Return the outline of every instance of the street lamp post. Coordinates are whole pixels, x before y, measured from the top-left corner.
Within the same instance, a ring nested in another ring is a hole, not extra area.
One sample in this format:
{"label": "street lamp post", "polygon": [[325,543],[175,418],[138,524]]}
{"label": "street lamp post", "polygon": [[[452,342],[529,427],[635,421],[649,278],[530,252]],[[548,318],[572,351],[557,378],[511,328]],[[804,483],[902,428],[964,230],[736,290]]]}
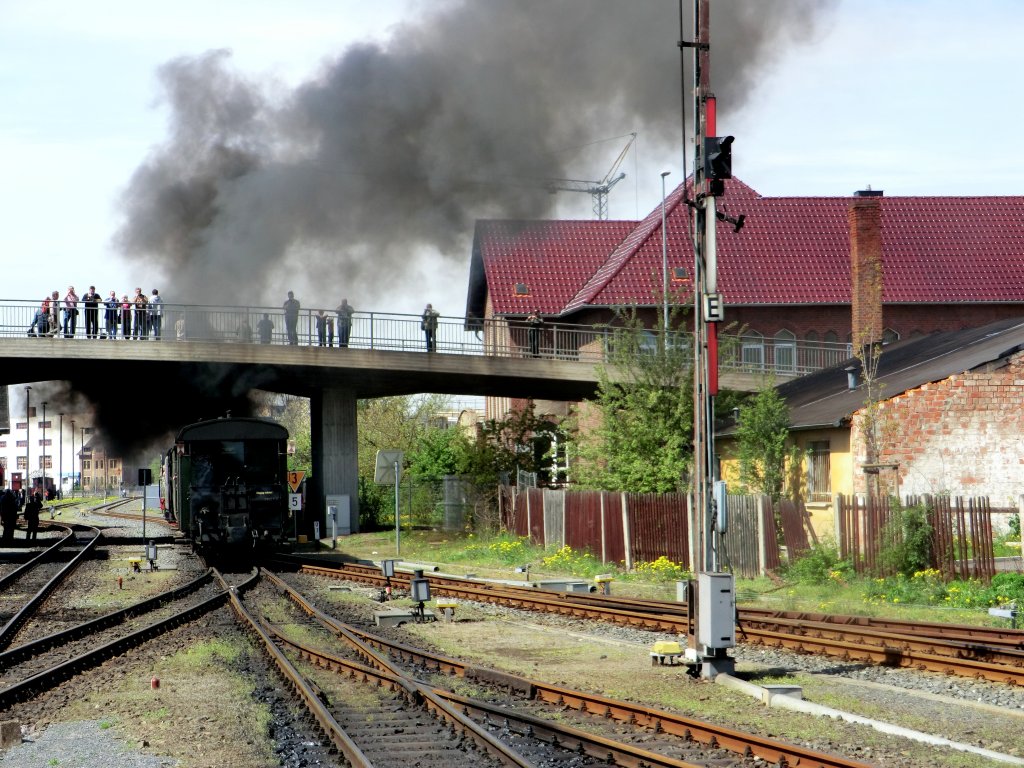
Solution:
{"label": "street lamp post", "polygon": [[668,271],[667,248],[666,211],[666,178],[670,173],[670,171],[661,172],[662,192],[661,218],[663,270],[663,330],[665,339],[663,343],[667,344],[668,328]]}
{"label": "street lamp post", "polygon": [[80,428],[81,432],[81,436],[80,449],[82,456],[80,460],[79,473],[79,483],[83,499],[85,495],[84,490],[84,434],[86,427],[84,426]]}
{"label": "street lamp post", "polygon": [[46,481],[47,474],[46,473],[46,411],[47,401],[42,401],[42,419],[41,423],[42,435],[42,442],[41,440],[42,450],[41,466],[42,472],[42,489],[44,500],[48,495],[48,487]]}
{"label": "street lamp post", "polygon": [[74,443],[75,419],[70,419],[71,429],[71,448],[72,452],[71,463],[72,488],[70,489],[72,498],[74,497],[75,493],[74,485],[75,481],[75,471],[74,462],[75,458]]}
{"label": "street lamp post", "polygon": [[26,447],[25,478],[22,485],[22,492],[27,496],[29,487],[30,467],[30,393],[32,388],[29,384],[25,386],[26,396]]}

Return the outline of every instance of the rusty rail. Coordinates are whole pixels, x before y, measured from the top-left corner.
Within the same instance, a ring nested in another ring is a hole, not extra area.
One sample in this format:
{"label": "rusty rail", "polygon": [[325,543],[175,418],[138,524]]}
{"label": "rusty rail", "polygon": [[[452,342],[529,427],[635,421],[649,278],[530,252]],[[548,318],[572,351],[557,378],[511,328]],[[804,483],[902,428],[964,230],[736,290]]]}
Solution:
{"label": "rusty rail", "polygon": [[[737,637],[739,641],[870,662],[881,665],[922,669],[1016,685],[1024,685],[1024,632],[998,631],[1003,640],[983,641],[984,631],[972,639],[962,624],[956,634],[943,634],[933,628],[941,625],[888,622],[888,629],[841,621],[851,617],[836,617],[829,621],[803,618],[767,617],[764,612],[740,611]],[[433,594],[602,621],[638,628],[681,634],[687,632],[686,613],[673,603],[660,612],[655,601],[635,601],[632,611],[621,606],[631,604],[630,600],[589,595],[547,592],[530,588],[491,584],[470,580],[429,575]],[[345,564],[339,568],[305,565],[303,571],[333,578],[382,585],[385,581],[379,570],[368,566]],[[407,576],[399,574],[391,580],[397,586],[407,585]]]}
{"label": "rusty rail", "polygon": [[[711,747],[719,747],[741,755],[750,754],[776,765],[795,765],[823,768],[852,768],[863,763],[823,754],[657,709],[528,679],[502,672],[476,667],[452,658],[385,639],[346,625],[318,609],[282,580],[267,574],[274,584],[306,612],[350,642],[357,641],[359,647],[369,646],[395,657],[452,675],[494,683],[518,690],[539,701],[652,730],[664,732]],[[559,740],[581,745],[590,755],[607,756],[612,745],[627,751],[615,753],[615,764],[665,766],[681,764],[642,750],[642,756],[631,746],[592,737],[572,729],[564,730],[549,721],[537,721],[555,734]],[[436,688],[434,693],[482,712],[489,710],[489,706]],[[514,713],[501,708],[501,716],[511,718]],[[534,719],[527,716],[522,722],[531,724]],[[375,652],[369,655],[374,659],[383,658]]]}

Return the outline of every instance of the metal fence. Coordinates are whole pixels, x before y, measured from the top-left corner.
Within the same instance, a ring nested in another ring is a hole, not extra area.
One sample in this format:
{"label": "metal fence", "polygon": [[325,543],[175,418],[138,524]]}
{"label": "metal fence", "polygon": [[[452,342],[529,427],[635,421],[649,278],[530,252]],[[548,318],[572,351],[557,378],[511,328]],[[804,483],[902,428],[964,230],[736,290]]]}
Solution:
{"label": "metal fence", "polygon": [[[78,341],[206,342],[337,347],[393,351],[427,351],[428,340],[420,315],[354,311],[346,328],[333,310],[301,309],[292,326],[281,307],[210,306],[163,303],[159,309],[126,307],[87,309],[79,302],[78,315],[70,316],[58,301],[58,311],[43,316],[40,302],[0,300],[0,338],[55,338]],[[521,320],[498,318],[475,321],[469,329],[465,318],[439,317],[431,343],[434,350],[444,354],[568,360],[590,363],[607,362],[609,348],[621,330],[602,325],[593,326],[546,322],[534,329]],[[849,348],[845,344],[798,342],[782,347],[762,340],[756,350],[750,336],[722,337],[720,367],[723,371],[799,375],[849,359]],[[643,329],[639,350],[657,350],[661,333],[657,330]],[[672,332],[672,344],[689,344],[690,335]]]}

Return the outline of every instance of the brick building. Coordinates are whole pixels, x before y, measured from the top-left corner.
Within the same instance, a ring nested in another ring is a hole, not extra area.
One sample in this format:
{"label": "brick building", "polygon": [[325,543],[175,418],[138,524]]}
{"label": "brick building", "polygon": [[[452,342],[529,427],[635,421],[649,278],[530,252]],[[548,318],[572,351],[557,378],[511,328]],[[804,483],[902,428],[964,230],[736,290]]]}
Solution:
{"label": "brick building", "polygon": [[[899,464],[898,477],[902,492],[1023,493],[1021,467],[1009,435],[1022,425],[1013,405],[1024,401],[1024,376],[1016,377],[1011,348],[1024,341],[1024,197],[885,197],[869,190],[850,197],[765,198],[737,179],[728,181],[718,209],[746,219],[740,232],[721,224],[718,229],[718,285],[725,301],[725,320],[741,330],[743,363],[776,363],[800,344],[886,342],[884,361],[916,360],[905,377],[889,371],[885,379],[885,416],[893,424],[905,415],[916,438],[878,461]],[[660,205],[640,222],[578,221],[479,221],[474,237],[467,302],[467,325],[491,318],[521,319],[534,310],[549,320],[579,323],[614,323],[616,309],[634,305],[650,328],[655,326],[663,278],[662,214]],[[799,379],[778,389],[790,400],[796,441],[807,453],[808,500],[829,508],[832,494],[864,489],[863,471],[856,417],[865,400],[862,389],[845,392],[846,372],[840,369]],[[670,299],[688,305],[692,302],[692,256],[688,209],[682,185],[665,198]],[[488,417],[499,417],[522,403],[514,399],[488,400]],[[537,403],[537,412],[562,416],[566,404]],[[992,403],[965,394],[977,389],[1000,393]],[[816,422],[811,404],[820,400],[830,412]],[[939,396],[944,405],[915,411]],[[952,444],[967,439],[978,452]]]}
{"label": "brick building", "polygon": [[[1024,416],[1024,317],[967,330],[940,332],[884,346],[876,373],[881,395],[878,413],[879,452],[872,468],[868,464],[862,430],[865,399],[858,362],[851,361],[852,371],[840,365],[776,387],[790,409],[790,437],[805,457],[803,494],[819,532],[831,528],[833,495],[865,492],[869,478],[877,477],[883,491],[902,495],[941,494],[989,497],[993,506],[1014,506],[1024,493],[1024,456],[1020,445]],[[720,432],[717,447],[722,459],[722,475],[727,481],[737,476],[730,428]]]}
{"label": "brick building", "polygon": [[109,452],[100,440],[91,436],[79,452],[79,456],[81,471],[80,481],[82,490],[87,493],[118,492],[125,484],[124,463],[122,457]]}

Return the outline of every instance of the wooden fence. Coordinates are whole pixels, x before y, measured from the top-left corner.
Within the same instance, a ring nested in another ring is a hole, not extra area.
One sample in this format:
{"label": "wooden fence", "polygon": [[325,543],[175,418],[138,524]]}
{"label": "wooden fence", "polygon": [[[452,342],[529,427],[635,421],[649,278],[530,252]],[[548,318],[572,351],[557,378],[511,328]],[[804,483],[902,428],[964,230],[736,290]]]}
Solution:
{"label": "wooden fence", "polygon": [[[638,494],[592,491],[555,491],[530,488],[520,490],[504,485],[501,489],[501,524],[504,529],[545,548],[568,546],[575,550],[589,552],[603,562],[624,564],[627,569],[640,562],[651,562],[663,556],[690,570],[697,560],[695,528],[687,494]],[[722,565],[743,577],[752,578],[778,569],[782,561],[771,504],[763,497],[729,496],[729,513],[727,533],[715,539]],[[777,510],[790,554],[808,549],[808,517],[803,505],[790,503]]]}
{"label": "wooden fence", "polygon": [[[925,496],[907,498],[907,506],[924,505],[927,521],[931,528],[930,567],[940,571],[945,580],[962,579],[990,580],[995,572],[991,511],[988,498],[938,497]],[[892,575],[892,567],[884,562],[883,553],[885,547],[900,543],[904,534],[901,525],[888,525],[896,519],[896,511],[887,497],[864,497],[836,496],[836,523],[841,557],[850,561],[857,573]]]}

